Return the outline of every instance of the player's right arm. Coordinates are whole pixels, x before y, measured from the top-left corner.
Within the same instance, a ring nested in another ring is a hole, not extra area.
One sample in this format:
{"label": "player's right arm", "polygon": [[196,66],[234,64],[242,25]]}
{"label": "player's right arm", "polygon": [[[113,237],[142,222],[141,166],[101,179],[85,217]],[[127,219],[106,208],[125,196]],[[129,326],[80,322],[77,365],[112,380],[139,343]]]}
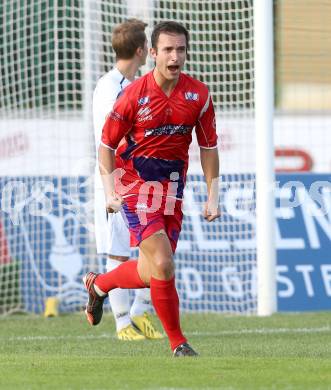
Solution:
{"label": "player's right arm", "polygon": [[99,168],[105,193],[106,207],[108,213],[117,212],[120,208],[123,202],[122,197],[118,194],[116,194],[115,188],[114,175],[116,172],[115,155],[115,151],[107,147],[101,143],[99,147]]}
{"label": "player's right arm", "polygon": [[111,113],[109,114],[103,127],[101,141],[98,152],[99,158],[99,168],[104,188],[106,203],[106,207],[108,212],[118,211],[123,203],[122,197],[116,192],[115,183],[115,179],[122,177],[123,173],[123,169],[116,169],[115,152],[118,145],[122,138],[130,131],[132,126],[134,113],[130,101],[125,93],[124,93],[115,104]]}

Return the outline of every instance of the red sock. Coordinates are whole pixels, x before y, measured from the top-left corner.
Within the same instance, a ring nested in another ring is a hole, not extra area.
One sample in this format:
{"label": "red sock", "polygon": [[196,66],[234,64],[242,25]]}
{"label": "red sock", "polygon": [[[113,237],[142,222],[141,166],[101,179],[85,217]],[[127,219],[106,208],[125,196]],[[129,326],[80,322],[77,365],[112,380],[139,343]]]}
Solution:
{"label": "red sock", "polygon": [[126,289],[137,288],[144,288],[146,287],[145,283],[141,279],[137,270],[138,261],[126,261],[110,272],[98,275],[95,281],[96,286],[100,288],[103,292],[107,293],[111,290],[115,288],[122,288]]}
{"label": "red sock", "polygon": [[150,289],[152,302],[159,318],[162,323],[163,327],[169,338],[172,350],[173,350],[179,345],[187,341],[181,331],[179,316],[179,301],[177,291],[175,285],[175,276],[170,280],[159,280],[152,277],[150,281]]}

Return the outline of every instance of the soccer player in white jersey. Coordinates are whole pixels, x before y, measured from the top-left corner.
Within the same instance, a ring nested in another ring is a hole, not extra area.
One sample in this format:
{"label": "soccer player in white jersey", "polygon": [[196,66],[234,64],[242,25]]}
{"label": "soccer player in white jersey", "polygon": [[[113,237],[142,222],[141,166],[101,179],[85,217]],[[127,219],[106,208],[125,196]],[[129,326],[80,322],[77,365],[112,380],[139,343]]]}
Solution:
{"label": "soccer player in white jersey", "polygon": [[[112,45],[116,55],[116,66],[98,80],[93,97],[93,118],[96,147],[98,151],[103,126],[107,116],[112,110],[113,105],[124,89],[134,79],[139,67],[145,64],[148,51],[145,31],[146,23],[136,19],[131,19],[118,25],[114,28],[112,36]],[[127,227],[120,213],[107,215],[104,192],[97,163],[95,174],[95,234],[98,254],[108,255],[106,268],[108,272],[116,268],[130,257],[130,235]],[[122,340],[158,339],[163,337],[161,333],[156,330],[148,314],[151,308],[150,288],[136,290],[134,301],[130,309],[129,290],[121,289],[114,289],[109,294],[109,299],[116,323],[117,337]]]}

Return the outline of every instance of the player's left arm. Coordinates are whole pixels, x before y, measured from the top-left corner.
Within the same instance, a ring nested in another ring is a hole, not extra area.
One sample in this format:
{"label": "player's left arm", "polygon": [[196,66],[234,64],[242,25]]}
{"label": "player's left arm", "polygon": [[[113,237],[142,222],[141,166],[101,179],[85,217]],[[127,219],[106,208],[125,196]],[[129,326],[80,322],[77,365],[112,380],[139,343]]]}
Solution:
{"label": "player's left arm", "polygon": [[204,174],[207,186],[207,190],[208,196],[207,201],[204,208],[203,213],[204,218],[210,222],[214,220],[220,216],[219,201],[219,160],[218,151],[217,147],[212,149],[208,149],[200,148],[200,156],[201,164]]}
{"label": "player's left arm", "polygon": [[197,138],[200,148],[200,159],[203,172],[206,180],[208,197],[204,208],[203,215],[206,220],[210,222],[214,220],[220,216],[219,201],[219,159],[217,143],[216,123],[213,105],[211,97],[208,95],[205,103],[201,111],[196,127]]}

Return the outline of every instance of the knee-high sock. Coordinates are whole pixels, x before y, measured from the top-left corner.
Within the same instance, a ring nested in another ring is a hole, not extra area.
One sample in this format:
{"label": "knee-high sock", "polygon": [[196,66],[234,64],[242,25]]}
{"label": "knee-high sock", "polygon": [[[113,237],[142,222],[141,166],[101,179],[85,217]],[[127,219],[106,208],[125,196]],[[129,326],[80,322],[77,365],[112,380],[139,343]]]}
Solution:
{"label": "knee-high sock", "polygon": [[[129,315],[130,307],[130,299],[128,290],[116,288],[112,290],[108,293],[110,305],[115,319],[117,332],[131,324],[131,320]],[[112,271],[118,267],[123,263],[113,258],[108,258],[106,268],[108,272]]]}
{"label": "knee-high sock", "polygon": [[110,272],[98,275],[95,280],[95,284],[102,292],[107,293],[111,290],[115,288],[131,289],[140,288],[144,288],[146,287],[145,283],[141,279],[137,270],[138,261],[126,261]]}
{"label": "knee-high sock", "polygon": [[152,303],[165,331],[168,335],[172,350],[173,350],[179,345],[187,341],[181,331],[179,315],[179,300],[175,284],[175,276],[170,280],[159,280],[152,277],[150,281],[150,287]]}

